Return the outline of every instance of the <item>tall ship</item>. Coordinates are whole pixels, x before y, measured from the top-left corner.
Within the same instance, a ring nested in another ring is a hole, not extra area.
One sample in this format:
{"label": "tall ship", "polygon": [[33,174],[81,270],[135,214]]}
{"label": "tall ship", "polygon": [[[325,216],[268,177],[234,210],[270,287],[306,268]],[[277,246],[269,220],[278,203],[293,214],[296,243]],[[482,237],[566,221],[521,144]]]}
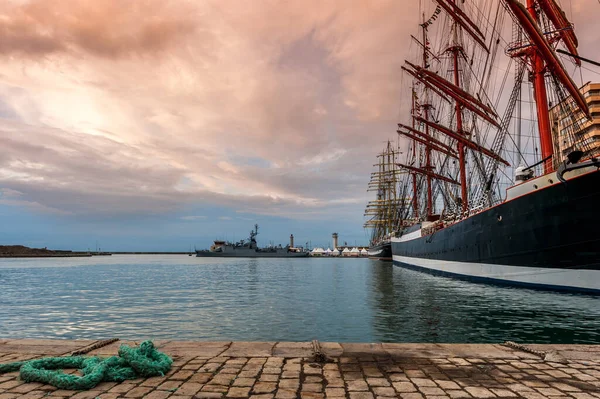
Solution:
{"label": "tall ship", "polygon": [[411,174],[406,184],[412,195],[409,215],[397,222],[396,233],[391,239],[394,264],[408,268],[473,281],[600,294],[600,164],[591,118],[600,113],[600,91],[590,92],[584,97],[568,71],[576,70],[587,60],[578,54],[578,44],[573,25],[555,0],[436,0],[430,3],[422,2],[423,17],[417,35],[411,37],[415,54],[402,68],[408,78],[411,107],[406,122],[398,125],[398,134],[404,137],[408,150],[399,167]]}
{"label": "tall ship", "polygon": [[377,156],[378,162],[373,166],[377,169],[372,174],[366,191],[376,193],[376,198],[367,203],[364,215],[368,219],[364,224],[364,228],[370,230],[371,234],[368,252],[369,258],[377,260],[392,261],[391,238],[396,230],[398,218],[401,218],[404,193],[398,190],[405,186],[400,184],[400,174],[406,173],[397,166],[400,159],[400,150],[388,140],[385,150]]}
{"label": "tall ship", "polygon": [[233,243],[221,240],[215,240],[209,250],[196,250],[196,257],[226,257],[249,258],[287,258],[308,257],[309,253],[299,248],[295,248],[293,242],[293,234],[290,238],[290,244],[284,247],[278,246],[273,246],[262,248],[258,247],[256,238],[258,234],[258,224],[255,224],[254,229],[251,231],[248,239]]}

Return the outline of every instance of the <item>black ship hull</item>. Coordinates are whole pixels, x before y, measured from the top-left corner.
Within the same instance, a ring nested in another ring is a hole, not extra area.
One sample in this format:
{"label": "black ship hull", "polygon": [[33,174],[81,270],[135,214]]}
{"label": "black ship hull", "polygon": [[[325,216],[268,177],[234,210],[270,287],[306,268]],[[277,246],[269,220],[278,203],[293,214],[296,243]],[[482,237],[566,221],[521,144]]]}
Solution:
{"label": "black ship hull", "polygon": [[369,247],[368,252],[368,257],[373,260],[392,261],[392,252],[391,241],[386,241],[388,242],[383,242],[373,246]]}
{"label": "black ship hull", "polygon": [[392,239],[393,261],[398,265],[435,274],[477,281],[555,290],[564,290],[596,294],[600,294],[600,171],[594,170],[575,176],[563,183],[553,180],[554,175],[544,176],[546,188],[532,183],[533,191],[523,194],[428,235],[424,235],[418,225],[406,229],[400,237]]}

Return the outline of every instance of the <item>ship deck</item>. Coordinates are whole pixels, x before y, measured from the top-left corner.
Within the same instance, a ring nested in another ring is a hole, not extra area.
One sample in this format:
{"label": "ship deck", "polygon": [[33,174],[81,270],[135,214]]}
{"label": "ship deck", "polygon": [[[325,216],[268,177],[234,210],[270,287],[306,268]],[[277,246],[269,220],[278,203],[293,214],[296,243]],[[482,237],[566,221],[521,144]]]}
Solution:
{"label": "ship deck", "polygon": [[[121,383],[101,383],[92,390],[83,392],[60,390],[47,385],[20,381],[16,373],[0,374],[0,399],[34,399],[49,398],[94,399],[141,398],[156,399],[229,398],[281,399],[301,398],[306,399],[342,398],[355,399],[394,398],[600,398],[600,346],[582,345],[529,345],[526,349],[547,352],[534,354],[522,349],[492,344],[403,344],[321,343],[320,348],[329,358],[329,362],[315,362],[312,342],[203,342],[155,341],[158,348],[175,359],[171,370],[166,376],[132,380]],[[0,363],[50,356],[66,355],[97,342],[88,340],[0,340]],[[119,344],[132,342],[120,341],[92,351],[88,355],[116,355]]]}

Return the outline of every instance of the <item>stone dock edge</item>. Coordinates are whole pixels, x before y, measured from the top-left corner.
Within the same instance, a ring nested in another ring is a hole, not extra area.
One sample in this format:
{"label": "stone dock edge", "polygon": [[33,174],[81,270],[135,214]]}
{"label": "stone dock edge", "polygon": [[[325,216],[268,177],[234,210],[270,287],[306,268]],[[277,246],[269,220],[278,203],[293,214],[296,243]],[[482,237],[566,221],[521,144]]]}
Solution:
{"label": "stone dock edge", "polygon": [[[354,399],[399,398],[403,399],[448,398],[600,398],[600,345],[528,345],[521,347],[510,347],[498,344],[449,344],[290,342],[203,342],[155,340],[156,348],[174,358],[173,367],[167,375],[118,383],[104,382],[89,391],[68,391],[37,383],[26,383],[20,380],[17,372],[0,374],[0,399],[138,399],[211,399],[226,398],[279,399],[310,399],[341,398]],[[101,343],[92,340],[0,339],[0,364],[49,356],[65,356]],[[90,351],[87,355],[115,356],[121,344],[137,345],[142,341],[119,341]]]}

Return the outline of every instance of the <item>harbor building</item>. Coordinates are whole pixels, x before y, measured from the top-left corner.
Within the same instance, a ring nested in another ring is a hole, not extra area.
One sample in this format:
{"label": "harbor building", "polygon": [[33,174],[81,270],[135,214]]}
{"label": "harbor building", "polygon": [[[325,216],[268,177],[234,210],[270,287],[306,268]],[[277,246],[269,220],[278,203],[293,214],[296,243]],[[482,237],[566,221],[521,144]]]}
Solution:
{"label": "harbor building", "polygon": [[590,110],[592,120],[587,120],[581,112],[576,112],[576,107],[571,97],[553,106],[550,110],[550,119],[554,137],[555,153],[560,154],[560,159],[565,159],[575,148],[584,151],[583,158],[587,158],[600,153],[600,83],[594,83],[588,82],[580,89]]}

